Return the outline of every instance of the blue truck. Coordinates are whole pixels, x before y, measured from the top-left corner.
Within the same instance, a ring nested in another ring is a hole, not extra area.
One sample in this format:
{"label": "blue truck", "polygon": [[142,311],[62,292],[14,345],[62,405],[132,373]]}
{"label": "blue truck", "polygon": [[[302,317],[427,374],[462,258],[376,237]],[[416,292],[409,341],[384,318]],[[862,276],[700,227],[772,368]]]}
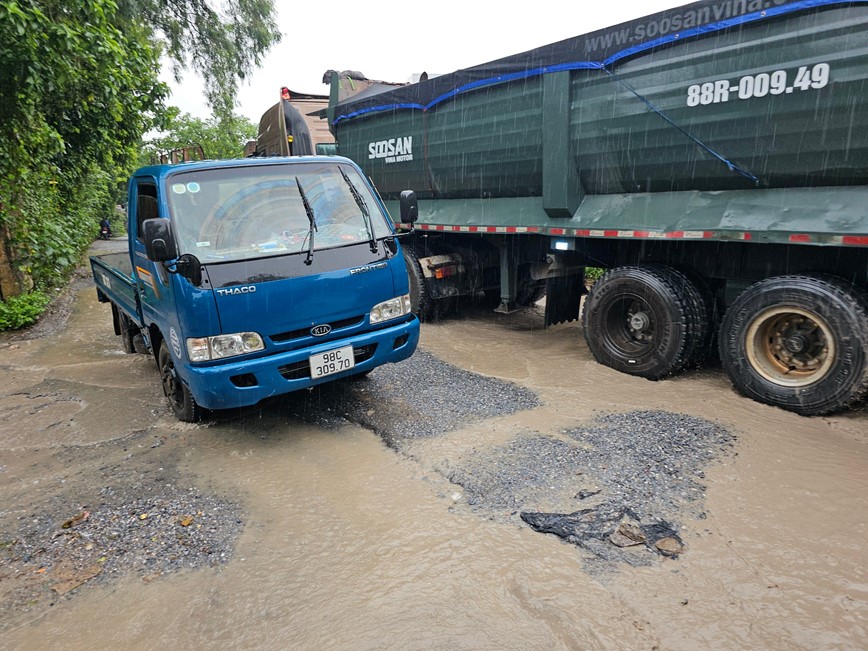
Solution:
{"label": "blue truck", "polygon": [[[366,374],[379,365],[411,357],[419,341],[419,321],[411,311],[407,271],[398,239],[382,201],[355,163],[342,157],[314,156],[208,161],[143,167],[129,181],[127,214],[128,252],[90,257],[99,300],[111,304],[114,328],[126,352],[154,355],[164,392],[177,419],[189,422],[200,419],[204,411],[255,405],[263,399],[354,375]],[[418,209],[413,191],[402,195],[401,222],[414,222]]]}

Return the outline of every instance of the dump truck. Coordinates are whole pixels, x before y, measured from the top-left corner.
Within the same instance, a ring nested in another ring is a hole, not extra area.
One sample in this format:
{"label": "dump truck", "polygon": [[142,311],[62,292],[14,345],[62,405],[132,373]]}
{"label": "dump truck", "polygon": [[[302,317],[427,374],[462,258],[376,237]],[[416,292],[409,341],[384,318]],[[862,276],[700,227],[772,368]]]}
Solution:
{"label": "dump truck", "polygon": [[[168,403],[178,420],[192,422],[200,419],[204,412],[256,405],[263,399],[366,373],[383,364],[402,361],[413,354],[419,339],[419,321],[411,312],[406,266],[390,217],[357,166],[349,160],[331,156],[206,161],[145,167],[137,171],[129,182],[127,215],[128,251],[90,257],[98,299],[111,305],[114,330],[126,352],[153,355]],[[412,220],[415,207],[412,192],[405,195],[404,218]]]}
{"label": "dump truck", "polygon": [[[717,356],[738,391],[755,400],[806,415],[828,414],[861,403],[868,387],[868,3],[827,0],[704,0],[419,82],[355,94],[338,72],[332,72],[328,120],[341,154],[359,163],[390,207],[411,186],[419,197],[419,219],[404,251],[409,265],[413,310],[428,318],[465,296],[485,301],[506,313],[544,298],[546,325],[580,319],[589,349],[597,361],[625,373],[659,381]],[[587,267],[604,269],[585,297]]]}
{"label": "dump truck", "polygon": [[302,155],[327,155],[334,154],[336,149],[334,138],[322,116],[328,105],[328,96],[293,91],[285,87],[281,91],[281,98],[263,114],[260,120],[257,140],[249,143],[250,155],[258,157]]}

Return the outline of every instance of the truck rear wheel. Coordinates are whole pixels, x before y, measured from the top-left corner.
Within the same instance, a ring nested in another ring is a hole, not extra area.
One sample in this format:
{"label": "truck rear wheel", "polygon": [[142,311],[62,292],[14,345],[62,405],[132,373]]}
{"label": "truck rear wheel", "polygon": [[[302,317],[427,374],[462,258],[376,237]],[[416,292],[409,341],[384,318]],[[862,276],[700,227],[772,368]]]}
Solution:
{"label": "truck rear wheel", "polygon": [[422,271],[421,266],[415,253],[406,246],[402,248],[408,274],[409,286],[409,291],[411,303],[411,311],[418,316],[420,320],[424,321],[430,318],[433,313],[433,301],[430,296],[425,284],[425,279]]}
{"label": "truck rear wheel", "polygon": [[119,315],[122,345],[125,353],[129,354],[133,354],[137,352],[134,341],[135,334],[128,317],[121,312]]}
{"label": "truck rear wheel", "polygon": [[747,397],[804,415],[821,415],[838,411],[856,403],[868,393],[868,295],[838,278],[819,276],[781,276],[764,280],[751,286],[740,295],[724,315],[719,342],[721,362],[737,390]]}
{"label": "truck rear wheel", "polygon": [[621,267],[608,271],[594,284],[585,301],[582,317],[585,338],[592,353],[597,361],[619,371],[653,380],[658,380],[677,373],[696,355],[707,340],[710,323],[706,303],[696,287],[680,272],[664,266],[652,265],[640,267]]}
{"label": "truck rear wheel", "polygon": [[162,340],[158,355],[158,364],[163,391],[176,418],[185,422],[198,422],[202,416],[202,410],[196,402],[188,388],[178,376],[168,346]]}

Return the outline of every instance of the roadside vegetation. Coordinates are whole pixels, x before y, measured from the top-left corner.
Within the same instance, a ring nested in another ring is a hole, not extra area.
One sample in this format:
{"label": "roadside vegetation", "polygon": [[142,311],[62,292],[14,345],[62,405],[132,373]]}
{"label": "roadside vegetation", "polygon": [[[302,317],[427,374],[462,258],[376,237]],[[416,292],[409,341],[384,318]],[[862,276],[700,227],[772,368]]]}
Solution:
{"label": "roadside vegetation", "polygon": [[[97,234],[99,220],[106,216],[117,221],[116,205],[122,202],[124,182],[131,171],[158,148],[174,145],[195,134],[209,157],[233,155],[226,143],[236,137],[238,156],[251,125],[233,113],[237,85],[259,64],[262,56],[280,37],[275,24],[273,0],[171,0],[0,0],[0,167],[0,329],[15,329],[33,323],[47,304],[50,291],[66,281]],[[166,103],[170,89],[158,79],[161,62],[169,60],[177,77],[191,67],[205,79],[205,98],[215,117],[205,122],[181,115]],[[165,134],[144,146],[143,135],[156,130]]]}
{"label": "roadside vegetation", "polygon": [[149,139],[143,143],[140,153],[138,166],[152,164],[158,161],[161,154],[178,150],[191,146],[200,146],[205,159],[227,159],[243,157],[245,142],[256,138],[258,127],[245,117],[233,114],[221,119],[214,117],[204,120],[185,113],[170,120],[166,129],[157,136]]}

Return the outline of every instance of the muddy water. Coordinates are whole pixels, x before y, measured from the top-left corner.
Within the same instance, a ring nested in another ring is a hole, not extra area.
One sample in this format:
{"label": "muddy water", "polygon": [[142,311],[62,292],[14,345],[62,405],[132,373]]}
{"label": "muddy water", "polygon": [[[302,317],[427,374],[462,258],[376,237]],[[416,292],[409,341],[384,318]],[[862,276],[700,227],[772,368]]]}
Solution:
{"label": "muddy water", "polygon": [[[865,569],[868,520],[868,416],[864,411],[828,418],[803,418],[738,397],[718,370],[701,371],[658,384],[626,376],[594,364],[572,324],[541,332],[539,315],[491,318],[479,315],[423,326],[422,347],[455,366],[520,384],[539,393],[542,407],[475,423],[442,436],[410,442],[398,453],[385,446],[374,432],[351,423],[325,429],[297,420],[274,406],[196,429],[173,422],[161,404],[154,365],[143,357],[117,355],[108,310],[83,291],[67,329],[55,336],[1,351],[5,389],[0,395],[0,462],[7,476],[51,478],[60,470],[45,448],[67,447],[66,472],[89,467],[101,441],[161,438],[166,444],[143,452],[154,463],[173,464],[190,483],[239,498],[245,512],[245,525],[231,561],[217,568],[183,572],[149,581],[131,576],[119,582],[83,586],[51,608],[20,617],[0,641],[0,648],[127,648],[544,649],[745,649],[862,649],[868,636],[868,573]],[[554,432],[589,421],[596,413],[639,409],[673,410],[721,423],[738,436],[735,451],[706,469],[705,519],[683,522],[687,551],[676,560],[663,558],[646,567],[622,566],[603,573],[589,571],[588,557],[576,547],[517,524],[483,516],[466,504],[461,489],[444,479],[443,466],[466,451],[499,445],[522,431]]]}

